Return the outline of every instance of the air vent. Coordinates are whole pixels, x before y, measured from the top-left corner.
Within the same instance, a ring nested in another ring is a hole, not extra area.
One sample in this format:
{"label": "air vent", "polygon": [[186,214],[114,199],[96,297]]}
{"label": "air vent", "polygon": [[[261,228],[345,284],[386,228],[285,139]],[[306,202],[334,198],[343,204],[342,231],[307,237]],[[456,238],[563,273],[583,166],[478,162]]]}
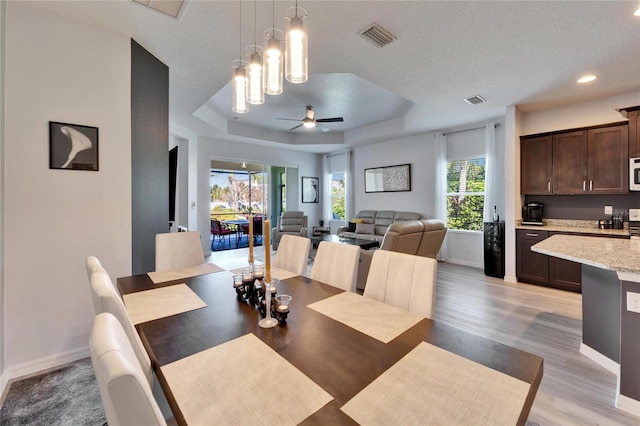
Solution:
{"label": "air vent", "polygon": [[485,102],[485,99],[478,95],[475,95],[464,99],[464,101],[470,104],[475,105]]}
{"label": "air vent", "polygon": [[159,12],[172,17],[178,19],[182,9],[185,0],[132,0],[136,3],[142,5]]}
{"label": "air vent", "polygon": [[366,40],[378,47],[381,48],[389,44],[398,38],[379,25],[374,23],[357,33]]}

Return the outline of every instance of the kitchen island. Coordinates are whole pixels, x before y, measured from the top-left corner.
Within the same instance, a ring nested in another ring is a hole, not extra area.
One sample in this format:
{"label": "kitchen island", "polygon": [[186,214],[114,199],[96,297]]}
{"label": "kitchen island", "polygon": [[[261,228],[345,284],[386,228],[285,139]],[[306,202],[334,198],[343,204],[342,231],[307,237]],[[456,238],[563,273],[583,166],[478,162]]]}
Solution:
{"label": "kitchen island", "polygon": [[640,298],[640,240],[567,235],[554,235],[530,247],[532,251],[582,264],[582,302],[583,336],[580,352],[617,375],[618,379],[618,391],[616,397],[616,407],[640,417],[640,335],[640,311],[626,300],[637,294]]}

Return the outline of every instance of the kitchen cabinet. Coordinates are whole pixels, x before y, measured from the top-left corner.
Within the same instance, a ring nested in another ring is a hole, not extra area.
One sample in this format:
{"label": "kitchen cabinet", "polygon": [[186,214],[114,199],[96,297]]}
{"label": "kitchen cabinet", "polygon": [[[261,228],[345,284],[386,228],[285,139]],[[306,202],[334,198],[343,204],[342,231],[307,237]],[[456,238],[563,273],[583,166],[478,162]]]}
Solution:
{"label": "kitchen cabinet", "polygon": [[576,292],[581,292],[582,274],[582,264],[555,257],[545,255],[531,251],[531,246],[555,234],[583,235],[592,237],[623,238],[623,236],[603,235],[575,232],[567,232],[525,229],[516,229],[516,274],[518,281],[546,286]]}
{"label": "kitchen cabinet", "polygon": [[627,123],[616,123],[607,125],[521,137],[521,193],[528,195],[576,194],[628,194],[628,156],[629,148]]}
{"label": "kitchen cabinet", "polygon": [[640,106],[636,106],[632,107],[624,108],[618,110],[624,117],[629,119],[628,124],[629,153],[629,157],[640,157]]}
{"label": "kitchen cabinet", "polygon": [[551,193],[552,168],[552,135],[538,137],[526,138],[521,139],[521,193],[535,195],[547,195]]}

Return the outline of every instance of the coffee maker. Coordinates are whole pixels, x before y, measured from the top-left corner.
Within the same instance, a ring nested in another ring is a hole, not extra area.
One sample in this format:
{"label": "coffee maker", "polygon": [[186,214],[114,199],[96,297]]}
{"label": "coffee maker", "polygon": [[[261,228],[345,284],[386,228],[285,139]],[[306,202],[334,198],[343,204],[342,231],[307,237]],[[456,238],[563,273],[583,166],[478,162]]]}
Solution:
{"label": "coffee maker", "polygon": [[543,226],[543,204],[539,202],[532,202],[534,201],[526,203],[523,207],[522,214],[522,225],[534,225]]}

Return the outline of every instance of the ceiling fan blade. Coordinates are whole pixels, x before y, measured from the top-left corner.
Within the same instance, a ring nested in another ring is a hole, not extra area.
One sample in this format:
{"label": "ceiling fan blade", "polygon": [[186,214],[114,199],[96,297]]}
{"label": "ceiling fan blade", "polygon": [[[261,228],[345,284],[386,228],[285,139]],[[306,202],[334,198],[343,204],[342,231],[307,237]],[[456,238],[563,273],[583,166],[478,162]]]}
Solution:
{"label": "ceiling fan blade", "polygon": [[325,126],[320,124],[316,124],[316,128],[322,131],[323,132],[327,132],[331,129]]}
{"label": "ceiling fan blade", "polygon": [[302,126],[303,125],[302,123],[298,125],[288,130],[290,131],[294,130]]}
{"label": "ceiling fan blade", "polygon": [[302,121],[299,119],[283,118],[275,118],[278,120],[296,121]]}
{"label": "ceiling fan blade", "polygon": [[328,118],[316,119],[316,122],[342,122],[344,121],[343,117],[335,117],[333,118]]}

